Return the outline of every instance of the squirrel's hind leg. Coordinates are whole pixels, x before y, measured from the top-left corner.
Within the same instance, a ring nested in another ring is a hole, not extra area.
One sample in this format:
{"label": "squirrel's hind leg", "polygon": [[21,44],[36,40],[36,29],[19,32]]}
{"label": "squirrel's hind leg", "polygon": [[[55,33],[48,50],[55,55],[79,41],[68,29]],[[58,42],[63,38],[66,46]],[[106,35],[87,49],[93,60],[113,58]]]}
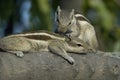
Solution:
{"label": "squirrel's hind leg", "polygon": [[13,54],[14,54],[19,57],[23,57],[24,55],[22,51],[5,51],[10,53]]}

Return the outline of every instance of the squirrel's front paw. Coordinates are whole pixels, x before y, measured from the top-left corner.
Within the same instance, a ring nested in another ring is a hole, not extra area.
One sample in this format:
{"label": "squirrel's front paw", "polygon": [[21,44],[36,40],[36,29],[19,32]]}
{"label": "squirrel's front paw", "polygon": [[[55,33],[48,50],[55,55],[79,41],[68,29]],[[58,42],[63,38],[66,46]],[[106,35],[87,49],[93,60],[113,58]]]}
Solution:
{"label": "squirrel's front paw", "polygon": [[75,60],[71,57],[69,56],[67,59],[70,64],[74,64],[75,62]]}
{"label": "squirrel's front paw", "polygon": [[89,48],[88,51],[88,53],[96,53],[96,50],[95,49]]}

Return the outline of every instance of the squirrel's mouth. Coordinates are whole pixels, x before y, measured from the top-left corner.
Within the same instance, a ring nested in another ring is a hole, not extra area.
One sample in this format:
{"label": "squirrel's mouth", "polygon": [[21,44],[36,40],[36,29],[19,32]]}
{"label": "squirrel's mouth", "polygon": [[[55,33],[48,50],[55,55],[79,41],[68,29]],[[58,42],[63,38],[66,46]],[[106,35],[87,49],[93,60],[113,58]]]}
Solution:
{"label": "squirrel's mouth", "polygon": [[65,28],[59,28],[58,31],[60,34],[69,34],[73,32],[69,29]]}
{"label": "squirrel's mouth", "polygon": [[67,30],[66,30],[65,34],[69,34],[73,32],[69,29]]}

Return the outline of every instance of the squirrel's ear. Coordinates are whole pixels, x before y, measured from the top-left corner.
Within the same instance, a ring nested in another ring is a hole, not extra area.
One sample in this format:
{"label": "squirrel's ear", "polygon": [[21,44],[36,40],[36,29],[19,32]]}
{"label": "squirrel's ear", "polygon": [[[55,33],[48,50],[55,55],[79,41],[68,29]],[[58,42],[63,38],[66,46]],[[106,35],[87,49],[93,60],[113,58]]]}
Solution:
{"label": "squirrel's ear", "polygon": [[75,10],[73,9],[72,8],[71,14],[74,15]]}
{"label": "squirrel's ear", "polygon": [[74,11],[75,11],[73,8],[70,14],[70,18],[71,16],[73,19],[74,15]]}
{"label": "squirrel's ear", "polygon": [[60,12],[61,10],[60,6],[57,7],[57,12]]}

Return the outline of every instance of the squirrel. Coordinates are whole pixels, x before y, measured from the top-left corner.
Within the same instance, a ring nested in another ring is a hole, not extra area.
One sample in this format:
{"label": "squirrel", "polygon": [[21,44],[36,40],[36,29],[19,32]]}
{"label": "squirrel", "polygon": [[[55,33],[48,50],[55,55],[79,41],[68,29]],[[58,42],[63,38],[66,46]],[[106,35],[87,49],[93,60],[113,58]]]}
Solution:
{"label": "squirrel", "polygon": [[75,10],[73,8],[71,12],[69,12],[66,10],[61,10],[60,6],[58,6],[58,7],[55,14],[55,22],[57,23],[57,27],[54,32],[62,35],[66,35],[70,37],[72,36],[77,37],[82,40],[83,40],[87,45],[92,46],[90,47],[94,49],[94,51],[97,51],[98,47],[98,43],[95,30],[93,26],[91,25],[89,20],[84,16],[80,14],[75,14]]}
{"label": "squirrel", "polygon": [[85,53],[92,52],[91,48],[86,45],[85,45],[83,41],[77,38],[71,39],[67,37],[59,35],[60,34],[56,34],[52,32],[44,31],[39,31],[39,32],[18,34],[12,35],[7,36],[2,38],[1,40],[0,38],[0,49],[2,49],[2,50],[16,55],[20,57],[22,57],[25,55],[22,53],[27,52],[36,52],[45,51],[49,51],[58,55],[59,55],[68,61],[69,63],[74,64],[75,60],[70,56],[66,53],[68,52],[73,53]]}

